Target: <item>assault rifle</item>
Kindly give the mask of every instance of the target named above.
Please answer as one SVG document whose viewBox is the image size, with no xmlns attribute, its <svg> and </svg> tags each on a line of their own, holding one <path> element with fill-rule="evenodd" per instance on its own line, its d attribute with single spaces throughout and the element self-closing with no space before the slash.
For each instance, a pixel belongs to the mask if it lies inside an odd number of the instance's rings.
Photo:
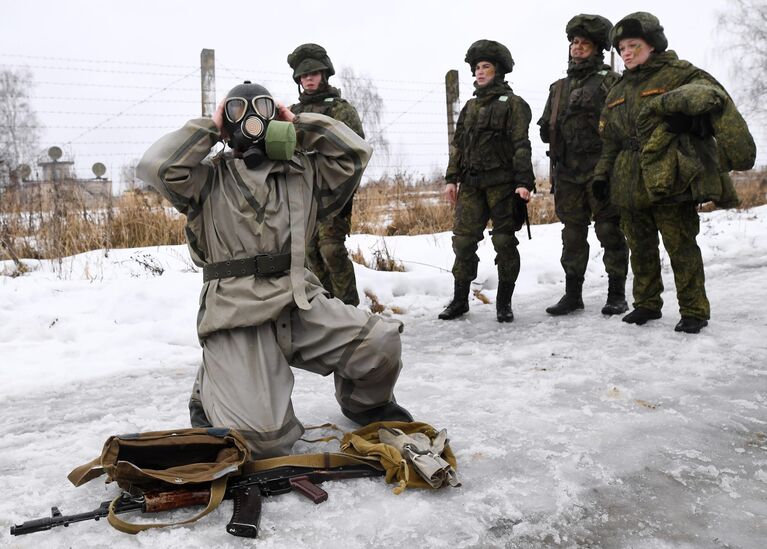
<svg viewBox="0 0 767 549">
<path fill-rule="evenodd" d="M 317 485 L 328 480 L 384 476 L 385 472 L 373 467 L 360 464 L 318 469 L 309 467 L 287 466 L 231 478 L 227 485 L 225 499 L 234 499 L 232 518 L 226 528 L 227 532 L 236 536 L 253 538 L 257 537 L 261 513 L 262 497 L 283 494 L 295 490 L 317 504 L 327 499 L 328 493 Z M 93 511 L 71 515 L 63 515 L 57 507 L 51 507 L 51 517 L 36 519 L 12 526 L 10 530 L 11 535 L 23 535 L 48 530 L 61 526 L 67 527 L 72 523 L 90 520 L 98 520 L 109 515 L 111 505 L 115 514 L 137 511 L 151 513 L 207 504 L 210 497 L 210 489 L 206 487 L 170 491 L 148 491 L 136 496 L 124 491 L 115 502 L 106 501 Z"/>
</svg>

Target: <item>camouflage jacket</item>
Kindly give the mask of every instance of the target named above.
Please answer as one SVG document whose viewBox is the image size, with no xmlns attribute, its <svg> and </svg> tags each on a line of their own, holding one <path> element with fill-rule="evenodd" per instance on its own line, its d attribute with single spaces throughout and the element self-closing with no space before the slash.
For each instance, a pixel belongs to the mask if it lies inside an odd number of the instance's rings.
<svg viewBox="0 0 767 549">
<path fill-rule="evenodd" d="M 311 94 L 303 93 L 299 94 L 299 102 L 291 106 L 290 110 L 295 114 L 306 112 L 323 114 L 344 123 L 362 138 L 365 138 L 363 127 L 359 116 L 355 108 L 347 101 L 341 98 L 340 90 L 332 86 L 328 86 L 323 90 L 319 90 L 315 93 Z"/>
<path fill-rule="evenodd" d="M 477 97 L 469 100 L 460 113 L 450 151 L 450 157 L 445 179 L 449 183 L 460 183 L 481 188 L 504 184 L 534 189 L 534 179 L 531 158 L 531 147 L 527 132 L 531 121 L 531 111 L 527 103 L 513 92 L 506 82 L 495 82 L 483 88 L 479 88 L 474 92 Z"/>
<path fill-rule="evenodd" d="M 594 179 L 609 179 L 611 202 L 624 208 L 639 209 L 659 203 L 692 201 L 703 202 L 721 191 L 725 175 L 719 167 L 717 144 L 710 132 L 690 131 L 672 132 L 668 120 L 669 115 L 681 115 L 690 119 L 701 119 L 722 108 L 727 95 L 714 78 L 686 61 L 679 60 L 673 50 L 653 55 L 642 65 L 626 71 L 610 91 L 599 123 L 603 141 L 603 151 L 594 172 Z"/>
<path fill-rule="evenodd" d="M 538 123 L 542 142 L 550 144 L 549 151 L 554 169 L 554 179 L 575 183 L 584 184 L 591 180 L 594 168 L 600 157 L 602 145 L 598 129 L 599 119 L 608 91 L 620 76 L 603 63 L 603 56 L 595 56 L 579 64 L 571 62 L 567 72 L 568 76 L 552 84 L 544 111 Z M 553 129 L 550 125 L 556 89 L 562 86 Z"/>
</svg>

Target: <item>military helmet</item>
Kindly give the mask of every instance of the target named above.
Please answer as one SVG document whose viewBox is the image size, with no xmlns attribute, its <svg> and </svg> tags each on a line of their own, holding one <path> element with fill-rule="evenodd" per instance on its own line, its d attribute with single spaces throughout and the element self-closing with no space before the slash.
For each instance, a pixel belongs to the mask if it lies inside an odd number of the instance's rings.
<svg viewBox="0 0 767 549">
<path fill-rule="evenodd" d="M 590 40 L 603 50 L 610 50 L 610 42 L 609 38 L 610 32 L 613 27 L 611 22 L 604 17 L 598 15 L 586 14 L 580 14 L 575 16 L 567 23 L 566 32 L 568 40 L 572 41 L 575 36 L 579 36 Z"/>
<path fill-rule="evenodd" d="M 477 63 L 483 60 L 492 62 L 496 65 L 496 69 L 498 73 L 504 74 L 512 72 L 514 64 L 513 59 L 507 47 L 498 42 L 490 40 L 483 39 L 475 42 L 470 46 L 466 54 L 465 61 L 470 65 L 473 75 Z"/>
<path fill-rule="evenodd" d="M 298 84 L 302 75 L 318 71 L 326 71 L 326 77 L 332 76 L 335 72 L 333 65 L 324 48 L 316 44 L 310 43 L 299 45 L 287 58 L 288 65 L 293 69 L 293 79 Z"/>
<path fill-rule="evenodd" d="M 626 16 L 615 25 L 610 33 L 610 41 L 613 46 L 617 48 L 620 40 L 630 38 L 639 38 L 643 39 L 659 53 L 665 51 L 669 45 L 663 29 L 657 17 L 647 12 L 636 12 Z"/>
</svg>

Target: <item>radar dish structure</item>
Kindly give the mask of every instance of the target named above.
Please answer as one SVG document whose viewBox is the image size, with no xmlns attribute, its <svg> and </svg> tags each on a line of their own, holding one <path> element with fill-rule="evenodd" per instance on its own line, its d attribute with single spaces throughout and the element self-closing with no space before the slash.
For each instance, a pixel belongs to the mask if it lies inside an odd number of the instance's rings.
<svg viewBox="0 0 767 549">
<path fill-rule="evenodd" d="M 62 156 L 63 152 L 61 148 L 56 146 L 53 146 L 48 149 L 48 155 L 51 159 L 55 161 L 59 160 Z"/>
<path fill-rule="evenodd" d="M 95 162 L 92 167 L 92 171 L 96 177 L 100 179 L 106 172 L 106 168 L 104 164 L 99 162 Z"/>
</svg>

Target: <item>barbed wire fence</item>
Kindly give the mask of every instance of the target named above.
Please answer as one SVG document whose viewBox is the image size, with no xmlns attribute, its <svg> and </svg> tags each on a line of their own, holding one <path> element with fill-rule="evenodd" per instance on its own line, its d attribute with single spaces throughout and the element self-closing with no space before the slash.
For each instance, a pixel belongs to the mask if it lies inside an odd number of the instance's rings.
<svg viewBox="0 0 767 549">
<path fill-rule="evenodd" d="M 201 68 L 191 53 L 189 65 L 177 65 L 96 59 L 17 55 L 0 53 L 0 69 L 31 70 L 34 79 L 30 99 L 41 125 L 41 151 L 53 146 L 63 147 L 66 158 L 75 162 L 76 177 L 86 179 L 92 177 L 90 167 L 97 162 L 105 164 L 109 176 L 120 189 L 123 168 L 132 165 L 157 138 L 180 127 L 185 121 L 201 114 Z M 376 79 L 360 73 L 367 80 L 372 80 L 383 101 L 380 128 L 390 145 L 389 154 L 374 155 L 366 172 L 366 179 L 376 179 L 402 172 L 430 179 L 443 175 L 448 161 L 448 138 L 445 81 L 396 80 Z M 215 98 L 220 99 L 235 85 L 250 79 L 265 86 L 278 99 L 289 105 L 297 100 L 298 91 L 288 68 L 281 72 L 260 70 L 256 67 L 230 66 L 224 57 L 215 60 Z M 536 176 L 547 177 L 548 167 L 545 153 L 547 146 L 540 141 L 535 123 L 541 115 L 549 89 L 532 89 L 514 81 L 512 73 L 510 83 L 515 92 L 530 104 L 534 116 L 529 130 Z M 473 84 L 467 70 L 461 70 L 459 82 L 461 105 L 473 94 Z M 759 150 L 767 150 L 767 133 L 762 126 L 752 129 Z M 337 78 L 330 84 L 341 85 Z M 34 179 L 37 167 L 32 165 Z"/>
</svg>

